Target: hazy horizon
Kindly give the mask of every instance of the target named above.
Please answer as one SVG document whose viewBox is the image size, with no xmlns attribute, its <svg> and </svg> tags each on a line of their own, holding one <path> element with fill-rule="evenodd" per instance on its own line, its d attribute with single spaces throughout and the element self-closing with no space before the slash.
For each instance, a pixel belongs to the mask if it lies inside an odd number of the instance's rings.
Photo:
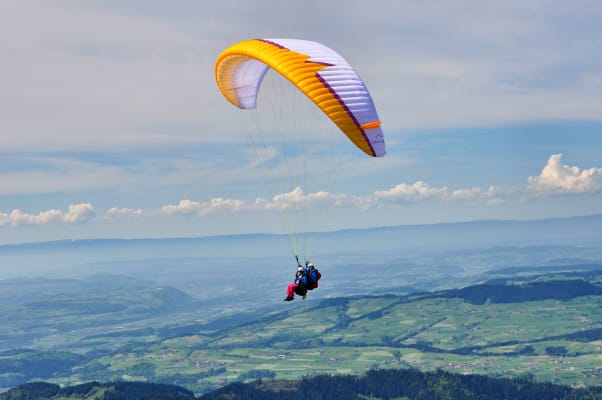
<svg viewBox="0 0 602 400">
<path fill-rule="evenodd" d="M 381 263 L 405 257 L 419 259 L 442 259 L 455 252 L 464 251 L 478 253 L 483 250 L 495 248 L 528 248 L 542 246 L 574 248 L 584 247 L 599 248 L 602 238 L 602 214 L 578 217 L 520 221 L 516 220 L 489 220 L 423 225 L 403 225 L 314 233 L 313 238 L 315 245 L 314 262 L 330 267 L 356 259 L 366 259 Z M 176 265 L 179 260 L 196 259 L 200 267 L 213 260 L 230 260 L 236 264 L 241 262 L 255 264 L 263 259 L 282 265 L 285 270 L 295 265 L 286 234 L 245 234 L 219 236 L 167 238 L 99 238 L 0 245 L 0 279 L 9 277 L 54 275 L 70 270 L 86 270 L 84 265 L 105 262 L 123 262 L 123 268 L 129 268 L 127 262 L 163 259 L 171 259 Z"/>
<path fill-rule="evenodd" d="M 109 236 L 54 239 L 56 240 L 29 241 L 10 243 L 0 243 L 0 248 L 17 247 L 22 245 L 39 244 L 47 244 L 57 242 L 76 242 L 112 240 L 120 241 L 153 240 L 176 240 L 224 238 L 237 237 L 268 236 L 284 237 L 286 233 L 277 230 L 273 231 L 263 231 L 257 230 L 243 233 L 221 234 L 202 235 L 194 236 L 145 236 L 131 237 Z M 310 232 L 316 234 L 333 234 L 350 231 L 367 231 L 377 229 L 427 227 L 445 225 L 468 224 L 493 223 L 500 222 L 517 223 L 534 222 L 552 220 L 562 220 L 586 218 L 596 218 L 602 216 L 602 214 L 580 214 L 547 218 L 502 219 L 473 219 L 422 223 L 364 226 L 366 227 L 342 227 L 332 230 L 320 230 Z"/>
</svg>

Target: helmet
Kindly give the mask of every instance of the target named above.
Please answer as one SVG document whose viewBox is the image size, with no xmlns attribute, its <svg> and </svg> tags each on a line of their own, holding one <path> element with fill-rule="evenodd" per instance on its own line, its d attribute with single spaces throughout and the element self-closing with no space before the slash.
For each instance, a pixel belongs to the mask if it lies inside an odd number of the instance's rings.
<svg viewBox="0 0 602 400">
<path fill-rule="evenodd" d="M 304 268 L 300 266 L 297 268 L 297 272 L 304 272 Z"/>
<path fill-rule="evenodd" d="M 314 264 L 310 263 L 309 263 L 306 265 L 310 268 L 314 268 Z"/>
</svg>

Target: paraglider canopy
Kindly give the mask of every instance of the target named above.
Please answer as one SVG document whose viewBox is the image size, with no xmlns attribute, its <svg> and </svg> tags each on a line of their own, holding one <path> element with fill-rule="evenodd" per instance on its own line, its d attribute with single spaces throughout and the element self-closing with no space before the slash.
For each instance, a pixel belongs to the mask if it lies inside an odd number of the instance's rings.
<svg viewBox="0 0 602 400">
<path fill-rule="evenodd" d="M 294 39 L 253 39 L 237 43 L 224 50 L 218 58 L 215 68 L 215 75 L 219 89 L 227 100 L 241 109 L 256 108 L 259 89 L 266 73 L 270 67 L 286 78 L 318 106 L 356 146 L 370 156 L 380 157 L 385 155 L 385 143 L 380 121 L 372 99 L 363 81 L 345 59 L 331 49 L 317 42 Z"/>
<path fill-rule="evenodd" d="M 293 39 L 253 39 L 242 41 L 227 48 L 219 55 L 215 65 L 215 77 L 221 94 L 238 109 L 251 111 L 236 112 L 242 131 L 256 155 L 251 165 L 262 167 L 272 198 L 268 208 L 278 210 L 283 229 L 287 234 L 293 253 L 299 265 L 299 255 L 303 254 L 306 261 L 312 258 L 318 224 L 324 224 L 326 220 L 325 209 L 339 200 L 329 188 L 338 181 L 335 174 L 345 170 L 342 161 L 355 158 L 346 151 L 352 147 L 345 141 L 347 137 L 354 146 L 371 157 L 385 156 L 385 143 L 380 120 L 371 96 L 359 75 L 343 57 L 325 45 L 312 41 Z"/>
</svg>

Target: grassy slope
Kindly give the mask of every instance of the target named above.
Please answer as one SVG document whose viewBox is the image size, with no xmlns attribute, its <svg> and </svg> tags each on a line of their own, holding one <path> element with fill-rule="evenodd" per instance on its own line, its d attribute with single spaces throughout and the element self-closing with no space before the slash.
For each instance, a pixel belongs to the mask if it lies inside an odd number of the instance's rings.
<svg viewBox="0 0 602 400">
<path fill-rule="evenodd" d="M 273 370 L 281 378 L 296 378 L 309 373 L 360 373 L 369 368 L 411 366 L 426 370 L 439 368 L 466 373 L 480 373 L 498 376 L 519 376 L 559 383 L 572 384 L 602 385 L 602 338 L 587 340 L 562 336 L 602 327 L 602 296 L 582 296 L 567 301 L 545 300 L 517 303 L 475 305 L 456 298 L 405 297 L 389 295 L 301 302 L 291 309 L 272 313 L 252 322 L 204 335 L 198 334 L 157 341 L 149 345 L 140 345 L 101 359 L 112 371 L 123 371 L 143 362 L 154 363 L 158 377 L 177 374 L 192 375 L 213 370 L 223 371 L 201 379 L 207 385 L 222 385 L 251 370 Z M 568 354 L 563 357 L 548 354 L 545 348 L 563 346 Z"/>
<path fill-rule="evenodd" d="M 279 311 L 268 313 L 241 323 L 233 319 L 215 330 L 167 338 L 152 335 L 130 338 L 131 342 L 111 353 L 90 361 L 83 368 L 76 368 L 73 375 L 54 381 L 71 384 L 91 379 L 108 380 L 132 379 L 181 384 L 196 391 L 204 391 L 236 380 L 248 371 L 269 370 L 276 372 L 278 378 L 296 378 L 311 373 L 361 373 L 370 368 L 416 367 L 424 370 L 443 369 L 456 372 L 532 378 L 544 381 L 567 384 L 602 385 L 602 337 L 596 336 L 586 339 L 568 335 L 602 328 L 602 296 L 583 296 L 564 301 L 550 299 L 518 303 L 496 303 L 471 304 L 459 298 L 434 297 L 430 294 L 408 296 L 387 295 L 299 301 Z M 567 354 L 562 357 L 549 354 L 549 347 L 563 347 Z M 556 274 L 554 279 L 579 278 L 569 274 Z M 587 278 L 591 282 L 599 282 L 599 275 Z M 96 370 L 96 375 L 89 373 L 92 363 Z M 547 281 L 542 276 L 532 280 Z M 128 338 L 120 338 L 120 343 L 126 343 Z"/>
</svg>

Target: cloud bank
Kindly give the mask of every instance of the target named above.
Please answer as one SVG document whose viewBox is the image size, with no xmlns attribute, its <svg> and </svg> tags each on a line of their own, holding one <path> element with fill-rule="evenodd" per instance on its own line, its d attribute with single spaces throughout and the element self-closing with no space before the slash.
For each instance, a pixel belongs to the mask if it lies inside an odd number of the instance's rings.
<svg viewBox="0 0 602 400">
<path fill-rule="evenodd" d="M 72 224 L 82 224 L 96 219 L 113 220 L 147 217 L 195 216 L 200 218 L 219 213 L 242 213 L 267 212 L 275 210 L 286 211 L 321 205 L 338 208 L 353 207 L 364 209 L 383 207 L 393 207 L 430 201 L 449 202 L 462 202 L 495 206 L 521 196 L 551 196 L 563 194 L 582 194 L 602 192 L 602 167 L 595 167 L 587 169 L 561 164 L 562 154 L 552 154 L 539 175 L 528 177 L 525 185 L 514 187 L 491 186 L 485 189 L 477 188 L 450 189 L 446 187 L 433 187 L 421 180 L 412 184 L 400 183 L 386 190 L 376 191 L 371 195 L 362 196 L 340 193 L 318 192 L 305 194 L 301 187 L 297 187 L 289 192 L 277 194 L 270 199 L 257 198 L 253 201 L 217 197 L 207 201 L 182 200 L 175 204 L 167 204 L 157 209 L 123 208 L 113 207 L 99 214 L 90 203 L 71 204 L 66 211 L 52 209 L 34 214 L 29 214 L 17 209 L 7 213 L 0 213 L 0 227 L 6 226 L 41 225 L 53 223 Z"/>
</svg>

